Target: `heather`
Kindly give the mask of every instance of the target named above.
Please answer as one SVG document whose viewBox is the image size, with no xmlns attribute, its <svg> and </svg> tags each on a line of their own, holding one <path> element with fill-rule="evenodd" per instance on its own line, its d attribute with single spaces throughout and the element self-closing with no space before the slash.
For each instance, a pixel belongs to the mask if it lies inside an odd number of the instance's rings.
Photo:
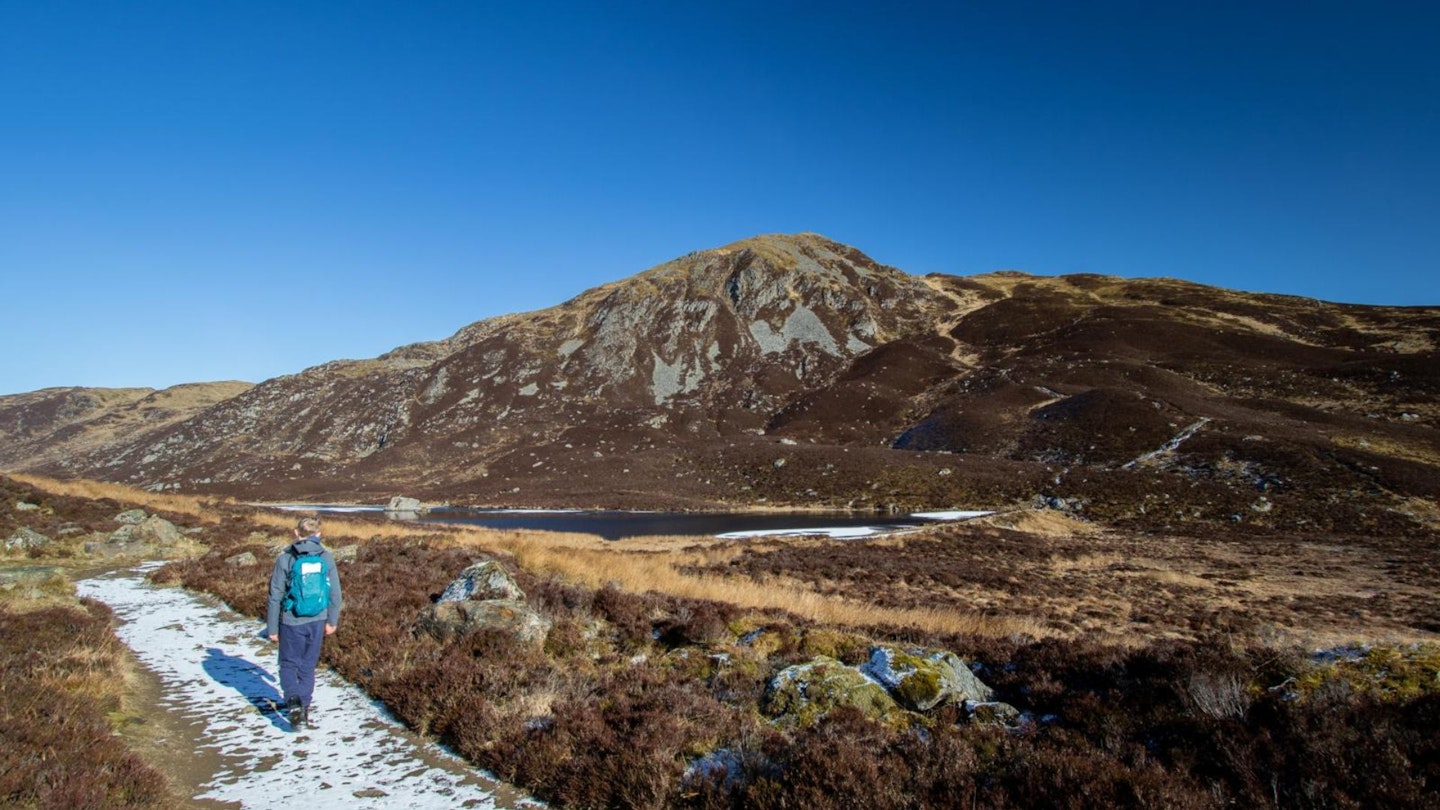
<svg viewBox="0 0 1440 810">
<path fill-rule="evenodd" d="M 476 765 L 561 807 L 1439 807 L 1440 648 L 1426 640 L 1434 609 L 1422 597 L 1429 564 L 1427 547 L 1404 539 L 1356 538 L 1345 544 L 1278 536 L 1242 543 L 1215 538 L 1106 533 L 1040 515 L 868 541 L 664 538 L 608 543 L 576 536 L 457 530 L 361 519 L 327 521 L 327 543 L 355 553 L 342 567 L 347 605 L 342 630 L 325 645 L 325 663 L 384 703 L 405 725 L 445 742 Z M 134 501 L 204 528 L 204 554 L 167 565 L 154 578 L 215 594 L 243 614 L 262 615 L 269 556 L 284 543 L 292 517 L 220 501 L 190 502 L 123 491 L 7 483 L 8 495 L 43 508 L 2 517 L 54 533 L 68 521 L 96 531 Z M 877 646 L 956 653 L 1018 714 L 991 716 L 963 704 L 875 717 L 842 705 L 806 722 L 767 713 L 769 684 L 786 668 L 826 657 L 853 668 Z M 459 572 L 484 557 L 501 562 L 552 626 L 542 645 L 534 645 L 485 629 L 440 640 L 422 631 L 419 619 Z M 64 563 L 70 546 L 58 543 L 14 560 L 27 565 Z M 36 791 L 38 770 L 6 770 Z M 102 610 L 85 613 L 103 630 Z M 89 748 L 71 741 L 66 756 Z M 59 638 L 42 649 L 68 650 Z"/>
<path fill-rule="evenodd" d="M 326 662 L 384 702 L 410 726 L 446 741 L 474 762 L 560 806 L 837 807 L 1142 807 L 1300 806 L 1355 807 L 1440 805 L 1440 753 L 1430 731 L 1440 719 L 1435 652 L 1424 645 L 1387 647 L 1331 662 L 1222 635 L 1123 646 L 1084 639 L 999 638 L 919 632 L 901 627 L 822 627 L 776 611 L 743 610 L 727 603 L 586 586 L 514 569 L 531 602 L 555 624 L 543 647 L 530 647 L 490 631 L 439 642 L 415 631 L 415 618 L 455 574 L 483 553 L 439 536 L 367 542 L 344 571 L 348 601 L 345 628 L 326 648 Z M 954 705 L 894 725 L 839 708 L 808 727 L 777 722 L 758 711 L 768 680 L 783 667 L 824 653 L 854 664 L 879 642 L 953 651 L 977 663 L 981 675 L 1024 714 L 1014 725 L 984 724 Z M 262 578 L 221 561 L 238 548 L 214 549 L 207 558 L 171 565 L 167 578 L 217 594 L 240 610 L 259 615 Z M 1395 688 L 1369 688 L 1395 679 Z"/>
<path fill-rule="evenodd" d="M 120 709 L 124 650 L 110 631 L 110 615 L 103 605 L 87 602 L 77 607 L 51 606 L 35 608 L 8 597 L 0 605 L 0 741 L 0 806 L 47 808 L 169 807 L 173 803 L 161 776 L 132 753 L 112 731 L 109 717 Z"/>
</svg>

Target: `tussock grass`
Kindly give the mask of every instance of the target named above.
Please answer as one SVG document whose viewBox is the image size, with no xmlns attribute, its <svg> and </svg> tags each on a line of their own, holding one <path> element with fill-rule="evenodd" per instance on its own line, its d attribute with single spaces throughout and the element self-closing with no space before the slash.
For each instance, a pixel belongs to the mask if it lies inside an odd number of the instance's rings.
<svg viewBox="0 0 1440 810">
<path fill-rule="evenodd" d="M 60 480 L 25 474 L 9 474 L 11 479 L 54 494 L 98 500 L 108 499 L 124 503 L 139 504 L 150 510 L 183 514 L 205 522 L 214 522 L 218 520 L 217 505 L 235 503 L 232 499 L 215 497 L 151 492 L 123 485 L 82 479 Z"/>
<path fill-rule="evenodd" d="M 681 598 L 719 601 L 747 609 L 778 609 L 820 624 L 859 627 L 883 624 L 914 627 L 929 632 L 1006 637 L 1018 634 L 1039 637 L 1053 634 L 1039 623 L 1025 616 L 995 616 L 944 608 L 882 608 L 864 600 L 822 594 L 804 582 L 775 577 L 761 583 L 747 577 L 684 573 L 678 569 L 700 558 L 715 559 L 717 540 L 688 537 L 648 538 L 643 544 L 609 543 L 593 536 L 534 532 L 500 532 L 473 529 L 462 532 L 457 544 L 510 554 L 521 568 L 536 574 L 552 574 L 595 589 L 611 583 L 623 590 L 640 593 L 653 592 Z M 734 543 L 718 556 L 736 554 Z"/>
</svg>

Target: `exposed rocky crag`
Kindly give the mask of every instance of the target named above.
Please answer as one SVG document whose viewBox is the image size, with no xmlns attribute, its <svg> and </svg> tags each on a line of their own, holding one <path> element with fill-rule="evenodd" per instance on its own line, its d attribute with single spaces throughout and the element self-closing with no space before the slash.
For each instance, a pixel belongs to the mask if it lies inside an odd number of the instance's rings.
<svg viewBox="0 0 1440 810">
<path fill-rule="evenodd" d="M 881 509 L 1038 503 L 1110 521 L 1157 527 L 1219 522 L 1257 528 L 1342 526 L 1365 532 L 1434 531 L 1440 476 L 1440 308 L 1358 306 L 1223 290 L 1180 281 L 1079 275 L 1050 278 L 1008 272 L 966 277 L 909 275 L 816 234 L 759 237 L 691 254 L 542 311 L 479 321 L 445 340 L 403 347 L 373 360 L 337 361 L 260 384 L 155 428 L 69 442 L 60 414 L 0 456 L 5 468 L 115 480 L 158 489 L 226 492 L 254 497 L 383 499 L 398 489 L 435 501 L 520 505 L 715 507 L 722 504 L 797 503 Z M 0 398 L 0 428 L 15 436 L 16 397 Z"/>
</svg>

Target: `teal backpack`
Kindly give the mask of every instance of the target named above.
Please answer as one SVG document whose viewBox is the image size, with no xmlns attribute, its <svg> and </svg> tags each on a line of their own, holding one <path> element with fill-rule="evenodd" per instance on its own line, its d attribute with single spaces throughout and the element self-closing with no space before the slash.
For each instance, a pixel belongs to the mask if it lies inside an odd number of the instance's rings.
<svg viewBox="0 0 1440 810">
<path fill-rule="evenodd" d="M 297 616 L 304 617 L 317 616 L 327 609 L 330 599 L 330 581 L 327 562 L 321 554 L 298 554 L 292 549 L 293 558 L 289 576 L 287 594 L 283 607 Z"/>
</svg>

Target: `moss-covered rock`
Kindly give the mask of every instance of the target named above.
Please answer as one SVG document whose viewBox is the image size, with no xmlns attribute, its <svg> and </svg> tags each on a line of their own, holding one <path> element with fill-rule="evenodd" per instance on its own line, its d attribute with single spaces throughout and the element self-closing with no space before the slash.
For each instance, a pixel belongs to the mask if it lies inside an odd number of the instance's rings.
<svg viewBox="0 0 1440 810">
<path fill-rule="evenodd" d="M 982 725 L 994 725 L 1010 727 L 1021 725 L 1023 715 L 1018 709 L 1007 703 L 991 701 L 978 703 L 967 702 L 966 707 L 971 721 Z"/>
<path fill-rule="evenodd" d="M 1427 694 L 1440 693 L 1440 644 L 1430 643 L 1342 647 L 1323 651 L 1315 655 L 1313 665 L 1296 677 L 1295 690 L 1300 698 L 1337 688 L 1383 700 L 1411 700 Z"/>
<path fill-rule="evenodd" d="M 809 662 L 789 667 L 777 674 L 770 682 L 761 703 L 761 710 L 769 716 L 803 726 L 812 724 L 837 707 L 844 706 L 858 709 L 871 719 L 891 722 L 902 710 L 885 688 L 868 678 L 858 670 L 828 656 L 819 656 Z"/>
<path fill-rule="evenodd" d="M 4 541 L 4 548 L 8 551 L 25 551 L 42 548 L 51 544 L 51 538 L 44 534 L 21 525 Z"/>
<path fill-rule="evenodd" d="M 859 668 L 863 673 L 884 686 L 901 706 L 914 711 L 924 712 L 944 703 L 954 703 L 964 701 L 988 702 L 993 699 L 994 691 L 972 673 L 965 661 L 949 651 L 929 653 L 922 651 L 908 651 L 887 647 L 873 647 L 868 661 Z"/>
</svg>

